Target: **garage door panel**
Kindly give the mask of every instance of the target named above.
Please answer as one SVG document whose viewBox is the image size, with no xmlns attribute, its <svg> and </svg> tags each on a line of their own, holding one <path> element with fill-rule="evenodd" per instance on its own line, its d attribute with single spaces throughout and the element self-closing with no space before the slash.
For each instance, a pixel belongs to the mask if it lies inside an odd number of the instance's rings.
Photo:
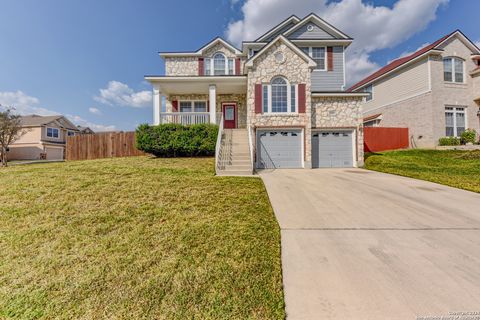
<svg viewBox="0 0 480 320">
<path fill-rule="evenodd" d="M 63 160 L 63 155 L 64 151 L 63 148 L 46 147 L 45 151 L 46 153 L 46 159 L 49 160 Z"/>
<path fill-rule="evenodd" d="M 312 163 L 313 167 L 353 167 L 353 132 L 337 131 L 328 131 L 322 132 L 314 133 L 312 137 Z"/>
<path fill-rule="evenodd" d="M 279 130 L 263 131 L 261 130 L 257 132 L 257 144 L 258 148 L 257 161 L 257 168 L 298 168 L 302 166 L 301 145 L 302 147 L 301 135 L 301 131 L 297 130 L 291 131 Z"/>
</svg>

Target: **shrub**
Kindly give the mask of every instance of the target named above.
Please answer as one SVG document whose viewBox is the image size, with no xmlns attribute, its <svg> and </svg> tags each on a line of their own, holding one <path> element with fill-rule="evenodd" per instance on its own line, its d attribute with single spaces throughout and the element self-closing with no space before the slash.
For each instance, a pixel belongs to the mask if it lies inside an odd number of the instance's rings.
<svg viewBox="0 0 480 320">
<path fill-rule="evenodd" d="M 460 139 L 456 137 L 445 137 L 439 139 L 439 145 L 442 146 L 453 146 L 460 145 Z"/>
<path fill-rule="evenodd" d="M 185 126 L 178 124 L 164 124 L 156 126 L 151 126 L 147 124 L 141 124 L 136 131 L 136 147 L 140 150 L 154 155 L 158 157 L 180 157 L 203 156 L 213 156 L 215 153 L 216 139 L 217 141 L 218 126 L 211 124 L 202 124 Z"/>
<path fill-rule="evenodd" d="M 468 143 L 472 143 L 472 144 L 476 142 L 476 138 L 477 134 L 475 130 L 473 129 L 466 129 L 461 135 L 461 142 L 464 144 Z"/>
</svg>

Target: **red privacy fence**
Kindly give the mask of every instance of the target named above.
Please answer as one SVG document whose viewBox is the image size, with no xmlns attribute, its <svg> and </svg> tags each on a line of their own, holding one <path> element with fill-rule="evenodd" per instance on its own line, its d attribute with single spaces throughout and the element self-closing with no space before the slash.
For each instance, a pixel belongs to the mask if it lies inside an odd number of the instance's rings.
<svg viewBox="0 0 480 320">
<path fill-rule="evenodd" d="M 404 149 L 409 148 L 409 137 L 408 128 L 399 128 L 377 127 L 364 127 L 364 152 L 378 152 L 387 150 Z"/>
</svg>

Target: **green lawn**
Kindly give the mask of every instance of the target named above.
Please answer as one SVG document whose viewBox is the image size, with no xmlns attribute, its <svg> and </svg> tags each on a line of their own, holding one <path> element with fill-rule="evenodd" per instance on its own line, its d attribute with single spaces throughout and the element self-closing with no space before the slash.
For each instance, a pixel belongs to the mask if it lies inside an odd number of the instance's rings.
<svg viewBox="0 0 480 320">
<path fill-rule="evenodd" d="M 285 315 L 281 277 L 279 229 L 262 182 L 255 178 L 214 177 L 213 159 L 156 159 L 145 157 L 135 157 L 9 167 L 0 169 L 0 319 L 15 319 L 241 319 L 283 319 Z"/>
<path fill-rule="evenodd" d="M 368 155 L 365 165 L 366 169 L 384 172 L 430 181 L 446 185 L 476 192 L 480 192 L 480 151 L 453 151 L 425 150 L 406 150 L 404 151 L 394 151 Z"/>
</svg>

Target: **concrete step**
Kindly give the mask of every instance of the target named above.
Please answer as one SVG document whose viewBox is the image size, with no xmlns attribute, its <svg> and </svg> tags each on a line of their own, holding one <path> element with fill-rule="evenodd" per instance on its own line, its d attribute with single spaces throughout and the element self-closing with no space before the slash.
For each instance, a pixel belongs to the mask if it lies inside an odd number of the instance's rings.
<svg viewBox="0 0 480 320">
<path fill-rule="evenodd" d="M 225 162 L 227 166 L 228 165 L 244 165 L 249 166 L 251 165 L 250 160 L 239 160 L 236 158 L 233 159 Z"/>
<path fill-rule="evenodd" d="M 229 165 L 225 166 L 225 171 L 241 171 L 245 170 L 246 171 L 251 170 L 251 168 L 250 164 L 246 164 L 248 165 Z"/>
<path fill-rule="evenodd" d="M 251 171 L 223 171 L 223 170 L 218 172 L 218 176 L 237 176 L 254 177 L 259 177 L 254 175 L 253 174 Z"/>
</svg>

